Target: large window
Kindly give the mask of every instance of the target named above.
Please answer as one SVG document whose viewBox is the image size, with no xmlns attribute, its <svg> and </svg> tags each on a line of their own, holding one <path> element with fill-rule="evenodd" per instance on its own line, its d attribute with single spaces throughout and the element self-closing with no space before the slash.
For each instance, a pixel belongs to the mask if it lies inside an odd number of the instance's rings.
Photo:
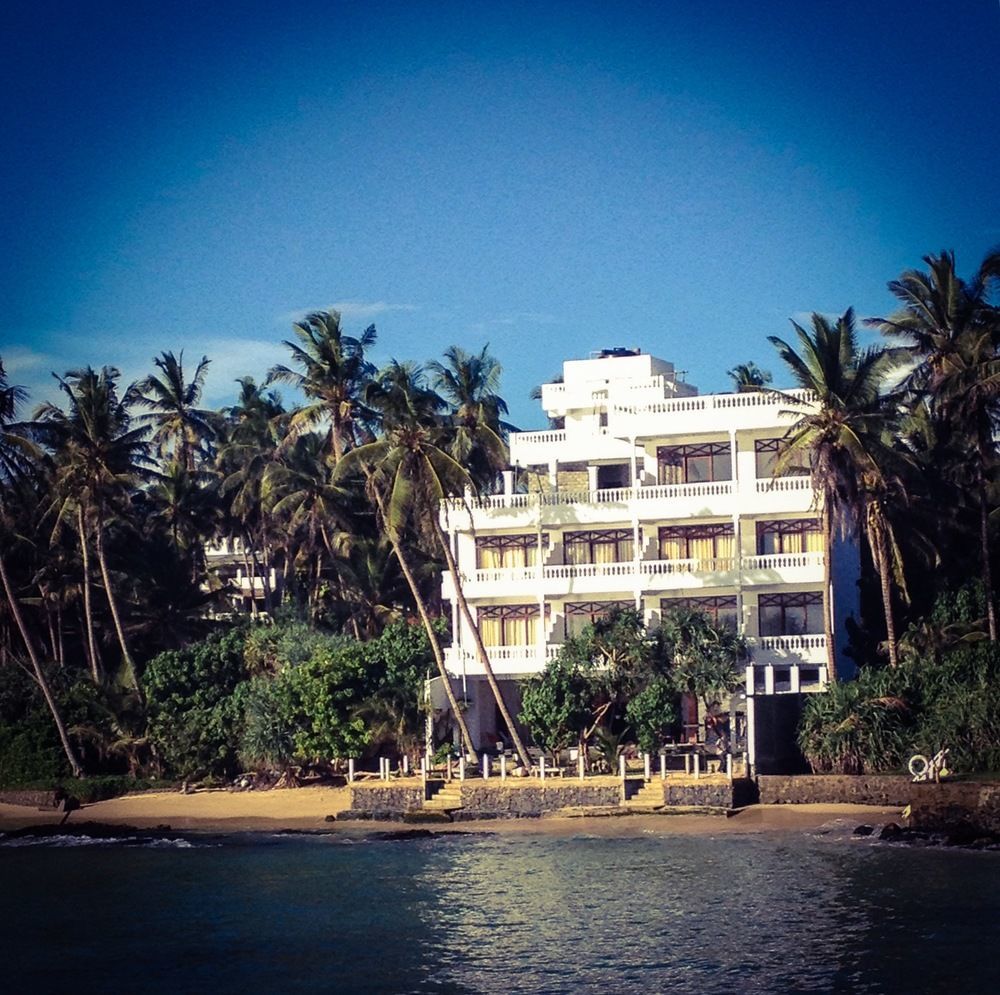
<svg viewBox="0 0 1000 995">
<path fill-rule="evenodd" d="M 634 537 L 631 529 L 601 530 L 563 533 L 565 561 L 568 564 L 585 564 L 625 562 L 633 558 Z"/>
<path fill-rule="evenodd" d="M 734 556 L 734 532 L 732 524 L 660 527 L 659 532 L 659 554 L 661 559 L 672 560 L 730 558 Z"/>
<path fill-rule="evenodd" d="M 823 538 L 819 522 L 814 519 L 795 519 L 779 521 L 765 521 L 757 523 L 757 553 L 761 555 L 788 553 L 823 552 Z"/>
<path fill-rule="evenodd" d="M 540 634 L 539 625 L 540 615 L 538 603 L 484 607 L 479 609 L 477 622 L 483 642 L 485 646 L 519 646 L 536 644 Z M 546 615 L 550 610 L 546 606 Z"/>
<path fill-rule="evenodd" d="M 737 600 L 735 596 L 679 598 L 662 599 L 660 603 L 661 612 L 665 613 L 678 608 L 699 611 L 708 616 L 716 627 L 736 631 L 738 627 Z"/>
<path fill-rule="evenodd" d="M 728 480 L 732 480 L 732 468 L 730 446 L 728 442 L 666 447 L 657 447 L 658 481 L 661 484 L 678 484 Z"/>
<path fill-rule="evenodd" d="M 778 476 L 775 471 L 776 464 L 782 451 L 787 444 L 787 440 L 780 438 L 755 440 L 756 475 L 758 479 L 766 479 Z M 803 454 L 791 460 L 786 467 L 782 475 L 800 475 L 810 473 L 806 464 L 808 457 Z"/>
<path fill-rule="evenodd" d="M 820 592 L 792 594 L 773 594 L 761 595 L 759 599 L 759 631 L 761 636 L 771 636 L 823 633 L 823 598 Z"/>
<path fill-rule="evenodd" d="M 606 601 L 575 603 L 566 603 L 564 610 L 564 631 L 566 639 L 580 634 L 586 626 L 606 616 L 612 611 L 616 609 L 631 607 L 635 602 L 623 601 Z"/>
<path fill-rule="evenodd" d="M 510 568 L 532 566 L 538 564 L 538 534 L 529 535 L 499 535 L 476 538 L 477 567 L 482 569 Z M 548 535 L 543 533 L 541 538 L 544 545 L 548 545 Z"/>
</svg>

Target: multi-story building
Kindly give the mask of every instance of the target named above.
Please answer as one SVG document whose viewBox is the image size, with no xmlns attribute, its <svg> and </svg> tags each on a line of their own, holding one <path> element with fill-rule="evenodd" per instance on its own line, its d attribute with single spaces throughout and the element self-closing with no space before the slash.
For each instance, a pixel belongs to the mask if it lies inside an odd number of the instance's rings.
<svg viewBox="0 0 1000 995">
<path fill-rule="evenodd" d="M 693 606 L 746 634 L 754 654 L 746 676 L 747 714 L 753 751 L 754 698 L 823 690 L 827 680 L 827 651 L 823 628 L 824 556 L 816 498 L 808 475 L 773 475 L 780 440 L 794 420 L 788 402 L 761 392 L 702 395 L 678 376 L 672 364 L 633 350 L 615 349 L 589 359 L 565 362 L 562 381 L 543 385 L 540 398 L 552 429 L 511 434 L 511 468 L 504 472 L 504 493 L 446 501 L 441 515 L 451 538 L 464 590 L 505 696 L 516 715 L 520 679 L 542 670 L 566 638 L 615 606 L 634 606 L 653 625 L 671 605 Z M 495 738 L 500 722 L 469 632 L 453 606 L 453 644 L 447 654 L 448 669 L 464 687 L 470 729 L 484 744 Z M 857 556 L 852 547 L 843 547 L 834 568 L 834 615 L 837 631 L 856 609 Z M 453 602 L 454 578 L 445 574 L 443 595 Z"/>
</svg>

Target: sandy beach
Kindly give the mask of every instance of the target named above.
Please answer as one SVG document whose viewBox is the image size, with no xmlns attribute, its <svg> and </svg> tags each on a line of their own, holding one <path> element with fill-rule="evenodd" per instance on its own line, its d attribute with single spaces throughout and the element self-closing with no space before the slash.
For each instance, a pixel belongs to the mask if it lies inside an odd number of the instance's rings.
<svg viewBox="0 0 1000 995">
<path fill-rule="evenodd" d="M 349 807 L 350 800 L 348 788 L 306 787 L 294 789 L 248 792 L 202 789 L 186 795 L 175 791 L 146 792 L 85 805 L 70 814 L 64 826 L 69 830 L 83 822 L 188 832 L 307 831 L 391 830 L 400 828 L 400 823 L 343 821 L 326 821 Z M 710 834 L 731 833 L 807 832 L 841 819 L 871 824 L 899 820 L 900 809 L 846 804 L 838 805 L 758 805 L 745 808 L 733 816 L 697 814 L 650 814 L 604 817 L 569 817 L 557 814 L 531 819 L 429 825 L 435 831 L 477 831 L 571 835 L 583 832 L 612 837 L 657 832 Z M 64 813 L 0 803 L 0 832 L 60 824 Z"/>
</svg>

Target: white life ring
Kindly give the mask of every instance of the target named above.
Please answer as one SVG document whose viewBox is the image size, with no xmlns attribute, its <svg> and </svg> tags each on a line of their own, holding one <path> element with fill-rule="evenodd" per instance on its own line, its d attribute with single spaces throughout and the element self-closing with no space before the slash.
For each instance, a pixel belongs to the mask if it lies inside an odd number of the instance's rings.
<svg viewBox="0 0 1000 995">
<path fill-rule="evenodd" d="M 909 761 L 908 768 L 911 775 L 916 779 L 926 776 L 930 766 L 930 763 L 926 756 L 917 754 L 911 757 Z"/>
</svg>

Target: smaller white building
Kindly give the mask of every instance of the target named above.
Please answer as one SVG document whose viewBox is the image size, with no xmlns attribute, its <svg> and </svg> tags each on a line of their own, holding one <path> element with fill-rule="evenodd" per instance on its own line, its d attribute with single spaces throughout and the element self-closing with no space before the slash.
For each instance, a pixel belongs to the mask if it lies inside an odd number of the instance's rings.
<svg viewBox="0 0 1000 995">
<path fill-rule="evenodd" d="M 541 671 L 567 637 L 618 605 L 636 607 L 652 625 L 674 604 L 695 607 L 748 636 L 754 661 L 747 669 L 747 718 L 753 726 L 753 697 L 819 691 L 827 682 L 827 653 L 823 627 L 824 557 L 816 499 L 809 476 L 773 476 L 779 442 L 795 419 L 787 403 L 766 392 L 701 395 L 678 375 L 672 364 L 636 350 L 614 349 L 588 359 L 564 362 L 562 381 L 542 386 L 542 406 L 552 429 L 513 433 L 502 494 L 445 501 L 441 519 L 451 539 L 464 591 L 509 704 L 516 715 L 520 699 L 517 680 Z M 453 644 L 447 652 L 447 668 L 464 686 L 470 729 L 480 743 L 491 744 L 503 730 L 471 638 L 454 605 L 454 577 L 444 574 L 442 595 L 453 602 Z M 844 563 L 835 565 L 834 610 L 839 630 L 856 608 L 857 557 L 848 549 Z M 788 391 L 805 405 L 806 394 Z"/>
</svg>

